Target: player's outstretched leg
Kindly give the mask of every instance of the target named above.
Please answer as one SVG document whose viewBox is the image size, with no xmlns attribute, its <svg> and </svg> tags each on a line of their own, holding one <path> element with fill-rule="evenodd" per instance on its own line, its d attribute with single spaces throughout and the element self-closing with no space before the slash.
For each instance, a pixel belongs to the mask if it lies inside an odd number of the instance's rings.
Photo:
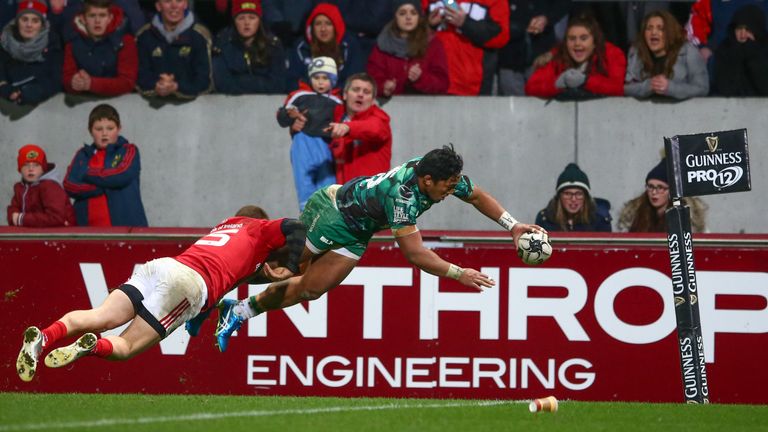
<svg viewBox="0 0 768 432">
<path fill-rule="evenodd" d="M 222 299 L 217 306 L 219 310 L 219 315 L 217 327 L 214 334 L 218 348 L 221 352 L 225 352 L 227 348 L 229 339 L 234 332 L 239 329 L 242 324 L 245 320 L 235 313 L 235 307 L 239 302 L 236 300 L 226 299 Z"/>
<path fill-rule="evenodd" d="M 84 356 L 89 354 L 96 348 L 97 338 L 95 334 L 91 333 L 86 333 L 73 343 L 67 346 L 55 349 L 48 354 L 45 359 L 46 366 L 53 368 L 57 368 L 65 366 Z"/>
<path fill-rule="evenodd" d="M 185 328 L 189 335 L 194 337 L 198 335 L 201 327 L 203 323 L 209 316 L 213 310 L 213 307 L 200 313 L 196 316 L 189 320 L 185 324 Z"/>
<path fill-rule="evenodd" d="M 43 336 L 41 331 L 36 327 L 32 326 L 27 328 L 24 333 L 23 340 L 23 344 L 18 356 L 16 366 L 18 375 L 23 381 L 28 382 L 32 380 L 35 374 L 37 367 L 38 359 L 42 351 L 43 341 Z"/>
</svg>

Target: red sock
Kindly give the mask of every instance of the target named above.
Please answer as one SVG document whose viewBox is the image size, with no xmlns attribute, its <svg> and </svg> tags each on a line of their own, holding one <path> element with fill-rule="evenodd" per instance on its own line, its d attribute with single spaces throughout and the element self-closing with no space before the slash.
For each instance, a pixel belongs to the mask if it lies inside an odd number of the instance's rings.
<svg viewBox="0 0 768 432">
<path fill-rule="evenodd" d="M 106 358 L 112 354 L 113 350 L 113 345 L 108 339 L 102 338 L 98 339 L 95 347 L 91 354 L 101 358 Z"/>
<path fill-rule="evenodd" d="M 49 346 L 53 344 L 67 335 L 67 329 L 65 324 L 60 321 L 56 321 L 48 327 L 42 330 L 43 336 L 43 346 Z"/>
</svg>

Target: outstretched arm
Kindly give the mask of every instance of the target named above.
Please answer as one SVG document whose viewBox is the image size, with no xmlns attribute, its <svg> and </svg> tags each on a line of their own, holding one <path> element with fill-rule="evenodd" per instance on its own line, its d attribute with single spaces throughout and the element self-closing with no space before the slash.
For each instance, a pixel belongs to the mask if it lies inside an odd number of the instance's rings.
<svg viewBox="0 0 768 432">
<path fill-rule="evenodd" d="M 433 275 L 449 277 L 457 280 L 464 285 L 470 287 L 480 290 L 485 288 L 494 286 L 495 282 L 488 276 L 470 268 L 465 269 L 444 260 L 433 251 L 423 246 L 422 237 L 417 227 L 413 226 L 409 228 L 402 228 L 395 233 L 397 242 L 403 254 L 410 263 L 423 270 Z M 407 233 L 402 232 L 406 230 Z"/>
<path fill-rule="evenodd" d="M 546 232 L 546 230 L 538 225 L 532 224 L 526 224 L 519 222 L 508 213 L 494 197 L 478 186 L 474 186 L 472 193 L 465 201 L 471 204 L 480 212 L 496 222 L 510 232 L 512 235 L 515 247 L 517 247 L 519 237 L 524 233 L 530 231 L 535 231 Z"/>
</svg>

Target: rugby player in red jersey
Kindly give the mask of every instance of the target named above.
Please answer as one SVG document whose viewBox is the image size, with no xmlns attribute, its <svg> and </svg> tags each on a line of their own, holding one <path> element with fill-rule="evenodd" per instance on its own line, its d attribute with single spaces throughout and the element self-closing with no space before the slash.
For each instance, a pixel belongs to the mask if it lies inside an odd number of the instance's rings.
<svg viewBox="0 0 768 432">
<path fill-rule="evenodd" d="M 283 280 L 298 273 L 306 235 L 305 226 L 297 219 L 268 220 L 252 218 L 248 211 L 255 206 L 246 206 L 234 217 L 224 220 L 180 255 L 152 260 L 140 266 L 124 284 L 112 291 L 102 305 L 94 309 L 72 311 L 42 330 L 35 326 L 25 329 L 22 348 L 17 359 L 17 373 L 23 381 L 31 381 L 35 374 L 39 357 L 44 350 L 66 336 L 81 335 L 73 344 L 52 350 L 45 358 L 45 364 L 50 367 L 62 367 L 85 355 L 93 355 L 111 360 L 126 360 L 156 344 L 186 321 L 214 307 L 227 291 L 233 287 L 248 282 L 256 283 Z M 131 324 L 118 336 L 97 337 L 96 333 L 121 326 L 132 320 Z M 272 268 L 265 261 L 285 252 L 287 256 L 285 266 Z"/>
</svg>

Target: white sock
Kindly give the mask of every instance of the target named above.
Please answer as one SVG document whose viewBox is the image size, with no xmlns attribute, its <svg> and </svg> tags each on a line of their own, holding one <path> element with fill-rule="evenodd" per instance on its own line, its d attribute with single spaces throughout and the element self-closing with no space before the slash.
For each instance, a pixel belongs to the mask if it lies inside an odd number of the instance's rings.
<svg viewBox="0 0 768 432">
<path fill-rule="evenodd" d="M 249 303 L 249 299 L 240 300 L 237 305 L 234 306 L 234 313 L 239 317 L 245 320 L 249 319 L 256 316 L 256 313 L 252 309 Z"/>
</svg>

